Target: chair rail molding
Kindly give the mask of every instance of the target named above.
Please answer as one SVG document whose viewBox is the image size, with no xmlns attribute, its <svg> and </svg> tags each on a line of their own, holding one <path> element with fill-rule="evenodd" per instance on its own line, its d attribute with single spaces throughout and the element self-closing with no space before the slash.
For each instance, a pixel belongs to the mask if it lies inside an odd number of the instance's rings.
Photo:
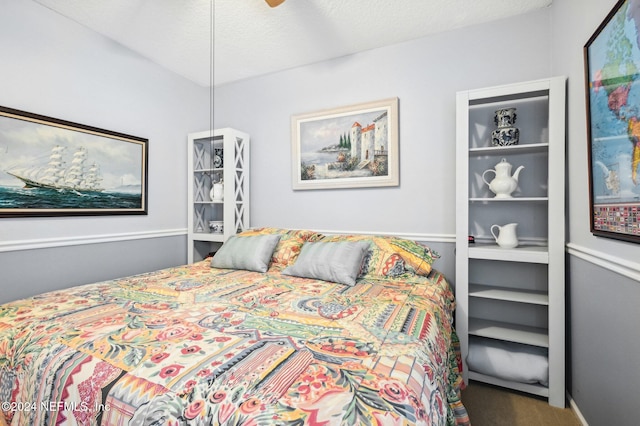
<svg viewBox="0 0 640 426">
<path fill-rule="evenodd" d="M 38 249 L 80 245 L 116 242 L 132 240 L 169 237 L 186 235 L 187 229 L 175 229 L 135 232 L 106 234 L 65 237 L 22 240 L 0 242 L 0 252 Z"/>
<path fill-rule="evenodd" d="M 615 256 L 596 250 L 572 243 L 566 245 L 567 252 L 571 255 L 596 265 L 634 280 L 640 282 L 640 263 L 631 261 Z"/>
</svg>

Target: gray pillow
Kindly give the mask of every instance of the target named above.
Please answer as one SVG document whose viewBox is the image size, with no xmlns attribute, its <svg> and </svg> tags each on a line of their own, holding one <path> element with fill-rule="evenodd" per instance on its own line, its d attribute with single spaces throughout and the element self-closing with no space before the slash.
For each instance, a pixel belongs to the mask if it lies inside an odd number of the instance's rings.
<svg viewBox="0 0 640 426">
<path fill-rule="evenodd" d="M 294 264 L 289 266 L 283 270 L 281 274 L 307 278 L 313 278 L 353 286 L 360 271 L 364 257 L 371 243 L 365 241 L 345 241 L 343 242 L 307 242 L 303 245 L 300 253 Z"/>
<path fill-rule="evenodd" d="M 229 238 L 216 253 L 211 260 L 211 266 L 216 268 L 231 269 L 239 269 L 260 272 L 266 272 L 268 268 L 271 257 L 282 235 L 274 234 L 270 235 L 240 236 L 233 235 Z"/>
</svg>

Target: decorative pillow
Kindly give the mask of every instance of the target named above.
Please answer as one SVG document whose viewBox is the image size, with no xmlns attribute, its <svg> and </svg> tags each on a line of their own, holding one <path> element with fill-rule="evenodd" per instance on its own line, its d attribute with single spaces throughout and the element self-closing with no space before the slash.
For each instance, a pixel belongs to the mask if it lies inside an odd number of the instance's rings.
<svg viewBox="0 0 640 426">
<path fill-rule="evenodd" d="M 306 278 L 312 278 L 354 286 L 366 253 L 369 248 L 370 243 L 365 241 L 353 242 L 349 241 L 337 242 L 324 242 L 308 242 L 304 244 L 296 262 L 282 271 L 282 275 L 289 275 Z"/>
<path fill-rule="evenodd" d="M 240 269 L 259 272 L 266 272 L 273 252 L 280 239 L 280 235 L 275 234 L 273 235 L 265 235 L 245 236 L 235 235 L 230 237 L 215 254 L 211 261 L 211 266 L 216 268 L 231 269 Z"/>
<path fill-rule="evenodd" d="M 381 237 L 366 235 L 334 235 L 330 236 L 326 236 L 320 241 L 366 241 L 370 243 L 370 246 L 363 262 L 362 268 L 359 274 L 359 278 L 369 278 L 392 277 L 400 276 L 406 272 L 404 260 L 393 249 L 388 243 L 388 237 Z"/>
<path fill-rule="evenodd" d="M 405 262 L 398 253 L 390 253 L 383 250 L 375 249 L 370 249 L 367 254 L 365 262 L 363 262 L 363 267 L 360 273 L 360 277 L 398 277 L 406 272 Z"/>
<path fill-rule="evenodd" d="M 363 266 L 360 277 L 378 278 L 382 277 L 393 277 L 401 275 L 408 271 L 420 275 L 430 275 L 432 262 L 440 256 L 427 247 L 413 241 L 390 236 L 348 235 L 324 236 L 321 241 L 368 241 L 372 242 L 370 251 Z"/>
<path fill-rule="evenodd" d="M 272 255 L 270 270 L 279 271 L 292 264 L 298 256 L 304 243 L 310 241 L 317 241 L 323 236 L 315 231 L 305 230 L 292 230 L 269 227 L 250 229 L 238 235 L 268 235 L 277 234 L 281 236 L 280 240 Z"/>
<path fill-rule="evenodd" d="M 400 255 L 408 266 L 415 274 L 427 276 L 431 272 L 433 263 L 435 259 L 440 258 L 439 254 L 428 247 L 417 242 L 409 240 L 397 238 L 393 238 L 390 243 Z"/>
<path fill-rule="evenodd" d="M 469 369 L 481 373 L 511 381 L 526 383 L 539 383 L 548 387 L 549 373 L 548 349 L 517 343 L 481 338 L 470 336 L 469 343 L 470 350 L 467 359 Z"/>
</svg>

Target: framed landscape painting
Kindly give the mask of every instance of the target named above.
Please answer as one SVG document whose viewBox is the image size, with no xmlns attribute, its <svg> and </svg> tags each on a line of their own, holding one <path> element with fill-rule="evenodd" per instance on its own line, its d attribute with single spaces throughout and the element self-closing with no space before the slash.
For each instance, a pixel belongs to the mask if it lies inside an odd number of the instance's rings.
<svg viewBox="0 0 640 426">
<path fill-rule="evenodd" d="M 383 100 L 292 116 L 292 186 L 294 190 L 338 188 L 397 186 L 399 182 L 398 121 L 398 98 L 392 98 Z"/>
<path fill-rule="evenodd" d="M 640 243 L 640 30 L 640 0 L 626 0 L 618 2 L 584 47 L 589 157 L 590 215 L 591 232 L 595 235 Z"/>
<path fill-rule="evenodd" d="M 148 140 L 4 107 L 0 107 L 0 217 L 147 214 L 147 192 Z"/>
</svg>

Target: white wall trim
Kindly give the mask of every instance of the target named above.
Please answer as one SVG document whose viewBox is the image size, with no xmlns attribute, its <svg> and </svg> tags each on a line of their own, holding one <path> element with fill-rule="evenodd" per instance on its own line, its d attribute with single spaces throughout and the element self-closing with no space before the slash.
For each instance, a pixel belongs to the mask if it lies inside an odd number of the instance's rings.
<svg viewBox="0 0 640 426">
<path fill-rule="evenodd" d="M 588 426 L 588 424 L 581 412 L 575 401 L 567 391 L 567 398 L 569 402 L 571 408 L 578 419 L 583 426 Z"/>
<path fill-rule="evenodd" d="M 73 237 L 47 238 L 40 239 L 5 241 L 0 242 L 0 252 L 4 252 L 24 250 L 28 250 L 69 246 L 115 242 L 131 240 L 180 236 L 188 234 L 186 228 L 181 229 L 176 229 L 110 234 L 77 236 Z M 316 231 L 325 234 L 341 234 L 374 235 L 393 236 L 417 241 L 432 242 L 455 243 L 455 234 L 449 234 L 401 233 L 385 232 L 346 231 L 324 230 Z"/>
<path fill-rule="evenodd" d="M 572 243 L 566 245 L 569 254 L 599 266 L 627 277 L 636 281 L 640 281 L 640 263 L 631 261 L 614 256 L 595 250 Z"/>
<path fill-rule="evenodd" d="M 23 240 L 10 241 L 0 242 L 0 252 L 38 249 L 101 243 L 117 242 L 122 241 L 177 236 L 186 235 L 187 231 L 186 229 L 176 229 L 136 232 L 112 234 L 82 236 L 54 238 Z"/>
<path fill-rule="evenodd" d="M 329 235 L 348 235 L 352 234 L 357 235 L 372 235 L 389 236 L 424 242 L 432 242 L 455 243 L 455 234 L 437 234 L 415 233 L 380 232 L 358 231 L 347 231 L 325 230 L 316 230 L 316 232 Z"/>
</svg>

